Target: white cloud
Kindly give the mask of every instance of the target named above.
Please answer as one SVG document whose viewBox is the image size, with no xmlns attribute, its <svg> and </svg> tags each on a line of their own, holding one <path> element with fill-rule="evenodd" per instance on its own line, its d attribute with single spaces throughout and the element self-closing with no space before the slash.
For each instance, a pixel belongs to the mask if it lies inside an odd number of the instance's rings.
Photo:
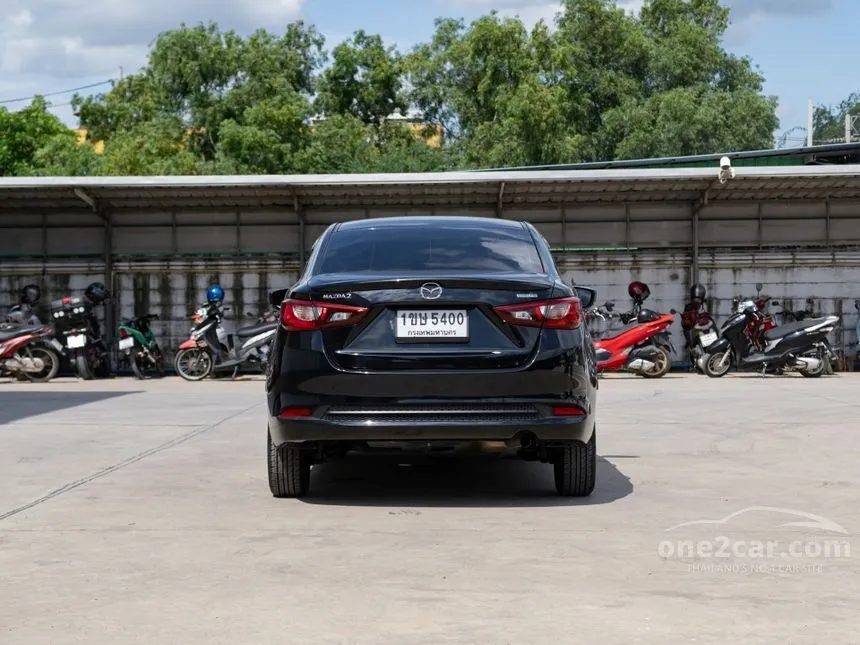
<svg viewBox="0 0 860 645">
<path fill-rule="evenodd" d="M 791 17 L 821 15 L 828 13 L 834 8 L 833 0 L 723 0 L 723 4 L 731 9 L 731 25 L 726 35 L 726 44 L 733 46 L 742 44 L 755 35 L 757 29 L 774 17 Z M 549 2 L 545 0 L 446 0 L 447 5 L 471 11 L 486 12 L 494 9 L 504 16 L 517 16 L 530 28 L 542 18 L 552 27 L 554 17 L 561 8 L 561 1 Z M 616 4 L 630 13 L 637 14 L 647 0 L 616 0 Z"/>
<path fill-rule="evenodd" d="M 233 29 L 245 33 L 263 27 L 279 31 L 289 22 L 300 17 L 305 0 L 167 0 L 2 0 L 3 10 L 0 16 L 0 100 L 65 89 L 117 76 L 120 66 L 128 73 L 137 70 L 145 61 L 149 45 L 159 32 L 176 27 L 183 22 L 190 25 L 209 20 L 216 21 L 222 29 Z M 69 95 L 52 98 L 54 103 L 68 102 Z M 62 110 L 62 117 L 69 122 L 71 116 L 69 110 Z M 25 103 L 6 105 L 13 109 L 23 107 Z"/>
</svg>

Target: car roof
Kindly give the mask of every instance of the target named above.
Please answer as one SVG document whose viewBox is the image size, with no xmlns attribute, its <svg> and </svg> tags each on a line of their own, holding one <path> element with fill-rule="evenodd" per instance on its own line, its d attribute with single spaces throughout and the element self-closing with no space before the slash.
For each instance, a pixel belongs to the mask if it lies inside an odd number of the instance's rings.
<svg viewBox="0 0 860 645">
<path fill-rule="evenodd" d="M 511 231 L 516 230 L 523 231 L 525 227 L 524 223 L 519 221 L 496 218 L 468 216 L 395 216 L 364 219 L 347 221 L 340 224 L 337 230 L 353 230 L 424 226 L 422 227 L 471 228 L 478 227 L 488 230 L 504 230 Z"/>
</svg>

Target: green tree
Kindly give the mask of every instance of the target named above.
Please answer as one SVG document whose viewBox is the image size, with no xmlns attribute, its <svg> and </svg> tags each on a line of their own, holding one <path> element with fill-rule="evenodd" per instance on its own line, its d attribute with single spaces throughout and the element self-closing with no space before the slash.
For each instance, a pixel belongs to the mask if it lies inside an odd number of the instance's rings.
<svg viewBox="0 0 860 645">
<path fill-rule="evenodd" d="M 100 176 L 105 174 L 105 156 L 97 152 L 90 141 L 78 142 L 74 136 L 70 137 L 68 131 L 53 137 L 37 150 L 33 158 L 32 166 L 28 169 L 27 174 L 38 176 Z"/>
<path fill-rule="evenodd" d="M 107 94 L 84 98 L 75 97 L 74 103 L 83 127 L 88 128 L 94 137 L 108 139 L 143 123 L 169 121 L 178 123 L 190 130 L 186 147 L 206 161 L 214 161 L 225 153 L 219 148 L 223 126 L 228 137 L 227 148 L 234 150 L 237 128 L 248 127 L 255 140 L 271 141 L 274 134 L 278 146 L 297 147 L 303 130 L 296 122 L 309 116 L 315 72 L 324 59 L 322 38 L 313 27 L 297 22 L 289 25 L 282 37 L 261 29 L 245 39 L 232 31 L 223 32 L 213 23 L 164 32 L 157 37 L 147 64 L 140 72 L 121 81 Z M 260 120 L 270 118 L 277 122 L 260 133 Z M 254 157 L 245 150 L 242 154 L 247 158 Z"/>
<path fill-rule="evenodd" d="M 845 140 L 845 126 L 846 114 L 855 117 L 860 116 L 860 92 L 854 92 L 836 106 L 816 106 L 813 113 L 813 138 L 816 143 L 823 143 L 840 142 Z"/>
<path fill-rule="evenodd" d="M 36 158 L 39 150 L 57 137 L 64 137 L 67 142 L 74 142 L 75 134 L 56 117 L 48 111 L 48 105 L 43 98 L 37 97 L 24 109 L 14 112 L 0 106 L 0 176 L 15 176 L 31 174 L 36 165 Z"/>
<path fill-rule="evenodd" d="M 609 0 L 565 0 L 552 33 L 541 22 L 530 34 L 518 19 L 500 19 L 494 12 L 466 26 L 462 21 L 438 20 L 433 39 L 410 52 L 405 65 L 412 103 L 443 124 L 454 146 L 461 150 L 466 166 L 541 164 L 687 154 L 771 147 L 777 123 L 775 99 L 762 95 L 763 79 L 748 59 L 729 55 L 721 46 L 729 15 L 717 0 L 647 0 L 639 16 L 628 15 Z"/>
<path fill-rule="evenodd" d="M 378 125 L 388 116 L 398 111 L 405 112 L 407 105 L 401 91 L 402 85 L 401 58 L 393 47 L 386 48 L 381 37 L 377 35 L 369 35 L 361 30 L 356 32 L 351 40 L 341 43 L 333 50 L 331 66 L 322 73 L 318 85 L 319 93 L 316 104 L 320 112 L 325 115 L 339 114 L 356 116 L 365 123 Z"/>
</svg>

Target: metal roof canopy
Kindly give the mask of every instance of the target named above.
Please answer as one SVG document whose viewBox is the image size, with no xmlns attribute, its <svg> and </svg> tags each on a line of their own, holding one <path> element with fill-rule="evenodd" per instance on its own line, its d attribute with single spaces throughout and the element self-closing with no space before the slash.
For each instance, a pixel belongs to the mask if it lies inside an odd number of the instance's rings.
<svg viewBox="0 0 860 645">
<path fill-rule="evenodd" d="M 719 169 L 691 168 L 506 171 L 338 175 L 118 177 L 48 177 L 0 178 L 0 214 L 89 211 L 104 214 L 122 211 L 212 209 L 269 210 L 274 208 L 307 209 L 384 207 L 399 208 L 434 207 L 451 208 L 485 207 L 501 212 L 508 207 L 533 207 L 692 204 L 696 211 L 712 203 L 815 202 L 847 200 L 860 201 L 860 164 L 831 166 L 751 167 L 736 168 L 736 177 L 721 185 L 717 177 Z"/>
</svg>

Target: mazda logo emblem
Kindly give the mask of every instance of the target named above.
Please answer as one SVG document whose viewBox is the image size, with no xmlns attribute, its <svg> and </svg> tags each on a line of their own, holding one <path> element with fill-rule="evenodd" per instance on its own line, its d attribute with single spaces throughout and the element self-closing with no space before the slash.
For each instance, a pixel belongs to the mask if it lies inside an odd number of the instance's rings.
<svg viewBox="0 0 860 645">
<path fill-rule="evenodd" d="M 425 299 L 432 300 L 436 299 L 440 297 L 442 293 L 442 287 L 436 283 L 430 282 L 423 284 L 420 288 L 420 293 L 421 297 Z"/>
</svg>

